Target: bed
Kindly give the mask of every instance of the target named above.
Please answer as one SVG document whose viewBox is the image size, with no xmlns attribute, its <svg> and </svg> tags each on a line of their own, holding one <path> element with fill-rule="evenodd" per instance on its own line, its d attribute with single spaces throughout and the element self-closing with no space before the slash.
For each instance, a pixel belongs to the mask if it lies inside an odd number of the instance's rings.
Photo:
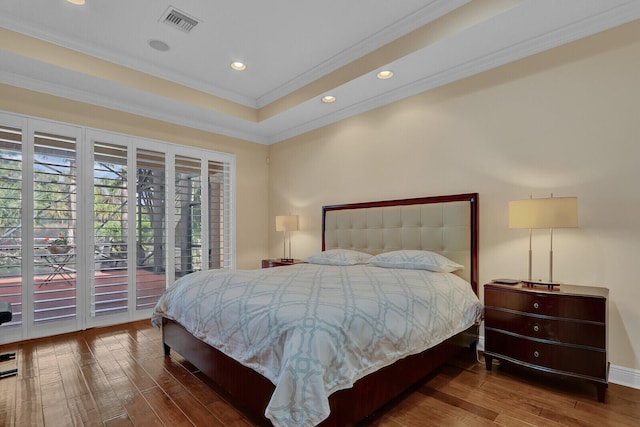
<svg viewBox="0 0 640 427">
<path fill-rule="evenodd" d="M 195 273 L 168 288 L 155 310 L 153 322 L 162 327 L 165 355 L 173 348 L 231 395 L 234 401 L 255 415 L 263 414 L 276 425 L 307 425 L 338 426 L 353 425 L 369 415 L 464 349 L 475 346 L 481 305 L 478 300 L 478 194 L 469 194 L 326 206 L 322 210 L 322 252 L 311 258 L 312 263 L 261 270 L 230 272 L 216 271 Z M 445 270 L 401 269 L 384 263 L 398 260 L 389 254 L 427 254 L 445 259 Z M 422 295 L 428 289 L 444 289 L 439 301 L 448 301 L 449 308 L 431 308 L 422 302 L 437 297 Z M 271 323 L 276 317 L 301 318 L 296 334 Z M 361 255 L 364 261 L 341 265 L 323 261 L 335 255 Z M 356 313 L 353 306 L 384 307 L 384 321 L 375 321 L 376 315 Z M 268 340 L 282 341 L 285 349 L 295 348 L 298 353 L 286 353 L 281 349 L 258 352 Z M 253 323 L 270 334 L 236 328 L 239 323 Z M 432 332 L 431 324 L 451 325 L 445 332 Z M 459 306 L 466 307 L 461 319 L 449 313 Z M 219 336 L 208 336 L 209 325 L 218 325 Z M 329 305 L 327 300 L 344 301 L 344 314 L 339 304 Z M 264 301 L 278 301 L 272 307 Z M 240 313 L 236 321 L 229 314 Z M 314 335 L 330 337 L 321 341 Z M 449 269 L 450 264 L 465 267 Z M 318 300 L 311 299 L 311 294 L 319 295 Z M 376 354 L 362 353 L 365 348 Z M 222 299 L 234 294 L 234 300 Z M 311 334 L 304 330 L 323 331 Z"/>
</svg>

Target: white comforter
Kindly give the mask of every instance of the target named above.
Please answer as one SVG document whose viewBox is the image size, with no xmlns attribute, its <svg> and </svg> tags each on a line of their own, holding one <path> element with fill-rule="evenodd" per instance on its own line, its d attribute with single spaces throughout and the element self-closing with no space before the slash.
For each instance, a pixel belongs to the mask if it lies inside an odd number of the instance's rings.
<svg viewBox="0 0 640 427">
<path fill-rule="evenodd" d="M 156 306 L 152 321 L 158 326 L 163 316 L 178 322 L 195 336 L 266 377 L 276 386 L 265 413 L 275 426 L 310 426 L 318 424 L 329 415 L 328 396 L 335 391 L 351 387 L 356 380 L 403 357 L 423 351 L 464 330 L 479 320 L 481 305 L 468 283 L 454 274 L 412 270 L 387 269 L 364 265 L 342 267 L 299 264 L 293 266 L 246 271 L 203 271 L 184 276 L 169 287 Z"/>
</svg>

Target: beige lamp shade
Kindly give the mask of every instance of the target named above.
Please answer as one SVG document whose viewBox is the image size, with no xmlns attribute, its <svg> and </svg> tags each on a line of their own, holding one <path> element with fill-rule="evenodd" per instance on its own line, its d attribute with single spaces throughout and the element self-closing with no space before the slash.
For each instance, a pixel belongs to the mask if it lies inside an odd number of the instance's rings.
<svg viewBox="0 0 640 427">
<path fill-rule="evenodd" d="M 549 198 L 529 199 L 509 202 L 509 228 L 569 228 L 578 226 L 577 203 L 577 197 L 553 197 Z"/>
<path fill-rule="evenodd" d="M 298 215 L 289 215 L 285 216 L 276 216 L 276 231 L 299 231 L 299 226 Z"/>
</svg>

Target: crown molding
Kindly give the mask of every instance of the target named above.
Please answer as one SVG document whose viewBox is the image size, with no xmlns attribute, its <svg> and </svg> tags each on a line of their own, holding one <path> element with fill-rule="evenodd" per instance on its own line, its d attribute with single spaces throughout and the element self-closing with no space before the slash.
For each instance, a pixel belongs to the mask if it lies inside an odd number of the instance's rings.
<svg viewBox="0 0 640 427">
<path fill-rule="evenodd" d="M 415 13 L 404 18 L 381 30 L 374 35 L 361 41 L 326 60 L 317 66 L 297 76 L 280 86 L 259 97 L 256 102 L 257 107 L 261 108 L 299 89 L 352 62 L 355 58 L 359 58 L 429 23 L 470 2 L 472 0 L 438 0 L 430 3 Z"/>
<path fill-rule="evenodd" d="M 20 34 L 53 44 L 65 49 L 69 49 L 83 54 L 116 64 L 162 79 L 175 83 L 252 108 L 256 108 L 256 100 L 252 98 L 221 88 L 210 83 L 195 80 L 179 73 L 175 73 L 165 69 L 151 66 L 137 58 L 125 55 L 113 55 L 110 51 L 91 45 L 82 44 L 75 39 L 52 33 L 42 28 L 26 23 L 11 15 L 0 15 L 0 26 Z"/>
<path fill-rule="evenodd" d="M 258 123 L 250 122 L 185 103 L 131 88 L 109 91 L 109 85 L 117 85 L 89 76 L 82 77 L 86 87 L 87 79 L 96 79 L 97 87 L 102 87 L 102 93 L 88 89 L 80 89 L 72 71 L 67 70 L 69 74 L 54 83 L 46 81 L 51 65 L 44 67 L 32 67 L 28 61 L 21 64 L 30 71 L 21 76 L 20 69 L 0 70 L 0 82 L 61 97 L 151 118 L 261 144 L 272 144 L 401 100 L 529 56 L 640 18 L 640 2 L 628 1 L 619 6 L 597 15 L 591 16 L 556 30 L 520 41 L 481 56 L 457 63 L 447 68 L 384 93 L 380 93 L 327 114 L 286 119 L 288 112 L 283 112 L 276 121 L 268 120 Z M 110 86 L 119 89 L 125 86 Z M 36 68 L 40 73 L 34 75 Z"/>
<path fill-rule="evenodd" d="M 492 53 L 454 66 L 422 79 L 417 80 L 388 92 L 382 93 L 339 110 L 267 137 L 268 144 L 272 144 L 319 128 L 345 119 L 401 100 L 471 76 L 565 44 L 632 21 L 640 18 L 640 9 L 637 4 L 630 2 L 606 12 L 583 20 L 573 24 L 515 44 Z"/>
<path fill-rule="evenodd" d="M 66 84 L 57 84 L 0 70 L 0 82 L 6 84 L 62 98 L 106 108 L 178 125 L 205 131 L 260 144 L 267 144 L 266 138 L 258 132 L 247 131 L 251 124 L 236 118 L 240 124 L 234 127 L 227 123 L 215 124 L 211 117 L 212 112 L 204 109 L 140 91 L 129 89 L 132 96 L 126 99 L 119 100 L 114 97 L 106 97 L 100 94 L 78 89 Z M 194 111 L 202 113 L 200 119 L 189 113 Z M 227 116 L 221 116 L 221 122 L 232 120 Z M 140 100 L 148 100 L 146 104 L 141 103 Z M 175 114 L 181 110 L 183 114 Z M 244 127 L 241 131 L 238 127 Z"/>
</svg>

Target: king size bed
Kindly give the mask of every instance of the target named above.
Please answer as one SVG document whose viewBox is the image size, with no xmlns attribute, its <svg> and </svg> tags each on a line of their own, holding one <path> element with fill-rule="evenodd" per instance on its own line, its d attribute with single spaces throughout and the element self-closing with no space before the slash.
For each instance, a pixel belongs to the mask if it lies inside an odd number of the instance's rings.
<svg viewBox="0 0 640 427">
<path fill-rule="evenodd" d="M 326 206 L 322 215 L 322 252 L 312 255 L 305 264 L 248 271 L 202 271 L 185 276 L 169 287 L 158 303 L 152 321 L 162 328 L 165 355 L 173 348 L 210 378 L 242 406 L 256 415 L 262 415 L 276 426 L 345 426 L 357 423 L 466 348 L 473 347 L 477 340 L 477 326 L 481 313 L 478 291 L 478 194 L 469 194 Z"/>
</svg>

